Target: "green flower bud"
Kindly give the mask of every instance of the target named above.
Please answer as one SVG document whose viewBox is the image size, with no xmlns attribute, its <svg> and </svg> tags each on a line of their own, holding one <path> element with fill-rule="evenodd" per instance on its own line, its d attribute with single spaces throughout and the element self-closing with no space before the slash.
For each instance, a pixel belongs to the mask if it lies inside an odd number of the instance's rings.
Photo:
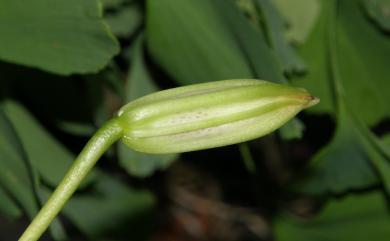
<svg viewBox="0 0 390 241">
<path fill-rule="evenodd" d="M 203 149 L 238 143 L 259 137 L 268 134 L 281 126 L 303 109 L 318 103 L 318 99 L 310 95 L 306 90 L 257 80 L 226 80 L 177 88 L 154 93 L 129 103 L 120 110 L 117 117 L 110 120 L 95 133 L 75 160 L 73 164 L 63 179 L 49 199 L 20 238 L 19 241 L 37 241 L 101 156 L 114 142 L 121 138 L 132 149 L 149 153 L 176 153 Z"/>
<path fill-rule="evenodd" d="M 175 88 L 151 94 L 129 103 L 118 112 L 118 121 L 123 129 L 123 140 L 130 148 L 141 152 L 152 153 L 178 153 L 216 147 L 239 143 L 263 136 L 279 128 L 303 109 L 318 103 L 318 99 L 310 95 L 306 90 L 259 80 L 226 80 Z"/>
</svg>

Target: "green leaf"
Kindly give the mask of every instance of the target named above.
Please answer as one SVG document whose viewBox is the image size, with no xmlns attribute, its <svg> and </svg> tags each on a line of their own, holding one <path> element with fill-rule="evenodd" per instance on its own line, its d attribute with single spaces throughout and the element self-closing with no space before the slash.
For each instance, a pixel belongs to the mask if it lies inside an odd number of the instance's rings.
<svg viewBox="0 0 390 241">
<path fill-rule="evenodd" d="M 134 3 L 130 5 L 119 8 L 115 13 L 109 13 L 105 15 L 105 19 L 112 31 L 116 36 L 121 38 L 130 36 L 132 34 L 141 26 L 143 18 L 142 14 L 142 10 L 140 8 L 137 4 Z"/>
<path fill-rule="evenodd" d="M 119 146 L 119 160 L 122 167 L 123 167 L 132 175 L 140 177 L 145 177 L 151 175 L 154 171 L 168 167 L 178 156 L 173 154 L 163 155 L 154 155 L 137 152 L 130 149 L 120 141 Z M 159 89 L 153 81 L 145 64 L 143 53 L 143 37 L 139 37 L 133 47 L 132 64 L 125 89 L 126 95 L 126 102 L 129 102 L 139 97 L 158 91 Z"/>
<path fill-rule="evenodd" d="M 340 1 L 338 12 L 344 13 L 339 15 L 337 27 L 337 46 L 335 51 L 337 52 L 340 75 L 345 93 L 345 99 L 350 107 L 370 126 L 377 124 L 384 118 L 390 118 L 390 96 L 387 91 L 390 89 L 390 81 L 387 79 L 390 74 L 390 69 L 388 66 L 388 56 L 390 56 L 390 42 L 389 38 L 371 26 L 369 20 L 367 20 L 362 12 L 359 4 L 352 0 Z"/>
<path fill-rule="evenodd" d="M 309 68 L 309 74 L 294 83 L 305 87 L 312 93 L 320 98 L 322 104 L 310 109 L 309 111 L 322 112 L 332 112 L 332 104 L 333 102 L 331 76 L 327 65 L 328 61 L 335 63 L 347 104 L 367 125 L 372 126 L 380 122 L 382 119 L 390 117 L 390 97 L 387 93 L 390 88 L 390 82 L 387 78 L 390 74 L 390 70 L 387 64 L 388 60 L 387 56 L 390 56 L 390 42 L 387 36 L 384 35 L 371 26 L 370 22 L 365 17 L 356 1 L 346 0 L 348 1 L 341 1 L 337 6 L 337 11 L 344 13 L 336 16 L 328 16 L 330 1 L 323 1 L 322 15 L 313 33 L 301 50 L 302 55 Z M 327 38 L 328 27 L 328 21 L 335 21 L 335 25 L 334 29 L 336 37 L 332 38 Z M 333 44 L 337 55 L 334 59 L 329 59 L 328 53 L 328 49 L 329 44 Z"/>
<path fill-rule="evenodd" d="M 329 73 L 328 64 L 327 31 L 330 7 L 330 1 L 324 1 L 321 10 L 321 14 L 313 30 L 305 43 L 300 47 L 298 52 L 305 62 L 307 66 L 307 72 L 305 75 L 293 78 L 292 83 L 297 86 L 305 87 L 308 90 L 315 96 L 320 98 L 321 103 L 306 110 L 308 113 L 329 113 L 333 114 L 334 108 L 334 101 L 332 93 L 331 77 L 331 73 Z"/>
<path fill-rule="evenodd" d="M 103 5 L 104 8 L 107 9 L 117 9 L 121 7 L 124 3 L 128 1 L 128 0 L 100 0 Z M 130 0 L 131 1 L 133 0 Z"/>
<path fill-rule="evenodd" d="M 389 32 L 390 30 L 390 0 L 363 0 L 364 5 L 366 11 L 370 18 L 372 18 L 377 24 L 381 29 Z"/>
<path fill-rule="evenodd" d="M 65 173 L 69 168 L 75 156 L 71 153 L 38 123 L 32 115 L 21 105 L 15 102 L 7 101 L 4 105 L 4 109 L 12 123 L 25 149 L 26 153 L 43 180 L 49 184 L 54 186 L 58 184 L 65 174 Z"/>
<path fill-rule="evenodd" d="M 267 31 L 272 47 L 280 60 L 282 62 L 284 71 L 289 74 L 294 73 L 299 73 L 304 72 L 306 68 L 304 63 L 296 53 L 294 48 L 289 44 L 285 38 L 284 34 L 285 28 L 284 23 L 279 14 L 276 8 L 271 4 L 269 0 L 256 0 L 256 2 L 263 16 Z"/>
<path fill-rule="evenodd" d="M 386 191 L 390 194 L 390 154 L 379 138 L 378 138 L 366 127 L 360 121 L 356 124 L 359 125 L 361 133 L 363 136 L 362 140 L 366 150 L 367 154 L 370 159 L 372 164 L 374 165 L 378 172 L 381 178 Z M 358 118 L 355 119 L 359 120 Z"/>
<path fill-rule="evenodd" d="M 189 84 L 223 79 L 246 78 L 252 77 L 251 68 L 246 64 L 245 56 L 240 50 L 240 46 L 237 42 L 219 14 L 212 1 L 204 0 L 194 0 L 186 1 L 168 0 L 164 1 L 156 0 L 147 0 L 147 40 L 148 48 L 153 57 L 163 69 L 178 81 L 183 84 Z"/>
<path fill-rule="evenodd" d="M 139 190 L 131 188 L 127 185 L 116 180 L 111 177 L 101 174 L 92 193 L 74 195 L 65 207 L 63 211 L 65 216 L 92 240 L 103 239 L 107 236 L 114 236 L 121 237 L 121 240 L 129 240 L 127 238 L 131 236 L 133 240 L 145 240 L 145 229 L 150 228 L 152 224 L 149 213 L 154 210 L 155 201 L 154 197 L 151 193 L 144 190 Z"/>
<path fill-rule="evenodd" d="M 386 198 L 379 192 L 373 192 L 368 194 L 350 195 L 338 200 L 333 200 L 328 203 L 318 216 L 310 220 L 300 220 L 296 218 L 285 216 L 278 218 L 275 223 L 275 232 L 276 240 L 281 241 L 336 241 L 345 240 L 364 241 L 369 240 L 386 241 L 390 235 L 390 217 L 388 213 Z"/>
<path fill-rule="evenodd" d="M 16 129 L 8 116 L 5 110 L 7 104 L 2 103 L 0 107 L 0 177 L 0 212 L 4 212 L 8 217 L 13 218 L 19 217 L 21 214 L 21 208 L 25 214 L 26 213 L 29 218 L 33 218 L 38 211 L 39 197 L 39 192 L 40 190 L 38 173 L 35 168 L 35 167 L 28 157 L 23 145 L 22 141 L 19 137 Z M 65 236 L 65 232 L 61 232 L 61 225 L 58 220 L 56 220 L 50 227 L 51 234 L 55 240 L 64 240 Z M 6 210 L 1 209 L 6 208 Z"/>
<path fill-rule="evenodd" d="M 236 43 L 238 48 L 243 56 L 245 56 L 245 60 L 246 64 L 251 70 L 252 77 L 276 82 L 285 82 L 286 80 L 283 75 L 283 69 L 280 61 L 272 48 L 268 44 L 266 37 L 265 38 L 266 33 L 264 29 L 252 22 L 247 18 L 245 16 L 232 1 L 218 0 L 216 1 L 212 1 L 215 11 L 220 13 L 225 27 L 228 28 L 230 36 Z"/>
<path fill-rule="evenodd" d="M 102 19 L 102 13 L 100 3 L 96 0 L 86 0 L 82 1 L 74 0 L 67 1 L 55 0 L 40 0 L 23 2 L 11 0 L 3 0 L 0 12 L 0 35 L 2 36 L 0 40 L 0 59 L 10 62 L 34 67 L 58 74 L 67 75 L 75 73 L 87 73 L 96 72 L 104 67 L 113 56 L 120 50 L 117 42 Z"/>
<path fill-rule="evenodd" d="M 39 131 L 36 133 L 32 130 L 25 129 L 21 124 L 24 121 L 35 121 L 25 113 L 23 113 L 23 109 L 15 103 L 5 102 L 0 110 L 0 131 L 9 143 L 5 144 L 0 138 L 0 171 L 4 172 L 0 174 L 0 187 L 4 184 L 6 189 L 24 210 L 30 218 L 34 217 L 38 210 L 38 204 L 41 204 L 40 195 L 41 188 L 38 175 L 41 169 L 36 167 L 36 163 L 30 159 L 31 149 L 30 144 L 35 140 L 34 146 L 40 149 L 49 147 L 53 149 L 53 145 L 44 146 L 41 144 L 49 144 L 41 137 Z M 64 240 L 66 235 L 59 220 L 55 219 L 50 226 L 50 232 L 55 240 Z M 38 134 L 38 136 L 31 136 L 27 138 L 36 138 L 31 141 L 31 139 L 27 141 L 28 147 L 27 149 L 22 145 L 26 144 L 26 133 L 34 134 Z M 28 131 L 22 134 L 23 138 L 19 138 L 20 131 Z M 35 158 L 40 154 L 34 153 L 31 158 Z M 16 124 L 12 122 L 16 116 Z M 12 150 L 6 146 L 11 144 Z M 56 165 L 53 170 L 49 170 L 55 173 Z M 33 123 L 28 127 L 34 127 Z M 52 157 L 51 161 L 57 159 Z M 7 130 L 2 129 L 7 127 Z M 36 142 L 38 140 L 43 142 Z M 42 145 L 39 147 L 36 145 Z M 53 177 L 60 178 L 62 177 Z"/>
<path fill-rule="evenodd" d="M 360 189 L 375 185 L 379 181 L 375 170 L 371 164 L 367 151 L 367 147 L 365 137 L 361 135 L 359 129 L 349 115 L 345 108 L 341 107 L 339 111 L 337 121 L 338 125 L 335 133 L 330 143 L 315 155 L 311 161 L 310 165 L 304 176 L 299 177 L 299 181 L 294 188 L 298 191 L 316 195 L 327 193 L 342 193 L 346 191 Z"/>
<path fill-rule="evenodd" d="M 34 170 L 26 156 L 22 146 L 13 126 L 10 121 L 4 113 L 2 108 L 0 110 L 0 182 L 0 186 L 6 190 L 18 204 L 22 207 L 29 217 L 32 217 L 38 210 L 37 196 L 35 192 L 38 182 L 35 175 Z"/>
<path fill-rule="evenodd" d="M 14 219 L 18 218 L 22 215 L 22 211 L 21 210 L 17 205 L 14 200 L 10 197 L 4 189 L 0 186 L 0 215 L 2 215 L 10 219 Z"/>
<path fill-rule="evenodd" d="M 329 192 L 340 193 L 353 189 L 366 188 L 375 184 L 378 174 L 388 192 L 390 192 L 390 159 L 375 136 L 370 131 L 367 125 L 380 121 L 389 114 L 384 110 L 386 102 L 383 89 L 389 89 L 384 78 L 371 70 L 375 69 L 382 72 L 388 72 L 380 62 L 377 66 L 367 65 L 361 65 L 362 61 L 368 62 L 362 56 L 370 52 L 375 53 L 375 46 L 369 51 L 360 49 L 353 52 L 350 46 L 360 43 L 357 36 L 348 40 L 348 47 L 345 39 L 353 28 L 352 23 L 358 25 L 365 21 L 359 10 L 357 3 L 351 0 L 336 3 L 332 1 L 324 1 L 323 14 L 319 22 L 319 31 L 317 37 L 322 35 L 325 41 L 318 45 L 324 47 L 324 52 L 315 58 L 322 61 L 314 62 L 315 67 L 302 82 L 296 81 L 314 92 L 322 93 L 331 114 L 336 116 L 337 128 L 333 140 L 313 158 L 313 162 L 309 169 L 310 175 L 301 180 L 299 187 L 302 191 L 314 194 L 321 194 Z M 363 39 L 379 40 L 383 38 L 375 34 L 377 33 L 368 31 Z M 314 83 L 315 77 L 325 73 L 328 78 L 319 78 Z M 336 104 L 335 112 L 330 107 L 331 100 Z M 388 51 L 385 42 L 381 42 L 384 52 Z M 383 57 L 380 53 L 376 52 L 378 60 Z M 336 11 L 344 12 L 336 16 Z M 369 26 L 362 26 L 362 28 L 369 28 Z M 367 42 L 366 47 L 372 44 Z M 372 73 L 371 77 L 367 73 Z M 365 85 L 365 89 L 360 88 Z"/>
<path fill-rule="evenodd" d="M 383 120 L 390 117 L 390 109 L 389 104 L 390 98 L 386 90 L 390 88 L 390 84 L 384 76 L 390 74 L 390 70 L 385 63 L 381 62 L 388 60 L 384 56 L 390 55 L 390 41 L 381 33 L 370 27 L 369 22 L 364 17 L 359 4 L 353 0 L 340 2 L 338 11 L 347 12 L 341 16 L 337 26 L 339 31 L 332 39 L 339 44 L 334 46 L 332 50 L 334 57 L 333 62 L 337 62 L 340 67 L 332 67 L 338 72 L 334 79 L 338 80 L 335 84 L 340 96 L 347 104 L 364 138 L 366 151 L 372 163 L 377 169 L 381 177 L 387 192 L 390 193 L 390 156 L 383 148 L 381 144 L 375 135 L 371 133 L 367 126 L 379 123 Z M 351 41 L 355 39 L 355 49 L 348 49 L 347 41 Z M 340 26 L 344 26 L 345 36 L 340 30 Z M 345 61 L 349 61 L 354 67 L 346 65 Z M 365 49 L 371 45 L 374 46 L 369 50 Z M 362 27 L 367 31 L 359 31 Z M 358 72 L 352 70 L 358 68 Z M 365 36 L 360 39 L 360 35 Z M 347 35 L 351 39 L 346 39 Z"/>
<path fill-rule="evenodd" d="M 286 37 L 288 40 L 298 44 L 304 43 L 311 32 L 319 16 L 321 7 L 320 0 L 295 0 L 293 1 L 289 0 L 272 0 L 271 2 L 275 4 L 276 7 L 283 16 L 287 22 L 288 28 L 286 33 Z"/>
</svg>

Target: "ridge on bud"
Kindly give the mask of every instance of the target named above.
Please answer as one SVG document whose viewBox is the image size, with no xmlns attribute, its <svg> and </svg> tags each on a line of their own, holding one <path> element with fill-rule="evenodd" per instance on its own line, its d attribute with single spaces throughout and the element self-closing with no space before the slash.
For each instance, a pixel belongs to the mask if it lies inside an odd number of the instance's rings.
<svg viewBox="0 0 390 241">
<path fill-rule="evenodd" d="M 178 153 L 216 147 L 243 142 L 263 136 L 279 128 L 303 109 L 319 103 L 319 99 L 310 95 L 305 89 L 288 86 L 260 80 L 241 79 L 219 81 L 174 88 L 154 93 L 131 102 L 119 110 L 117 119 L 123 129 L 123 140 L 126 145 L 137 151 L 149 153 Z"/>
</svg>

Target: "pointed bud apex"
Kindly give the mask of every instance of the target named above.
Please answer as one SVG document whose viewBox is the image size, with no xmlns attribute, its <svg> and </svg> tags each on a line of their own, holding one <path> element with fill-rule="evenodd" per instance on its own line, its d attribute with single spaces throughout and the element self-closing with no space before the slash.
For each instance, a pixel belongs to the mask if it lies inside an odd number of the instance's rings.
<svg viewBox="0 0 390 241">
<path fill-rule="evenodd" d="M 140 152 L 153 153 L 177 153 L 210 148 L 239 143 L 263 136 L 279 128 L 303 109 L 318 103 L 318 99 L 310 95 L 306 90 L 259 80 L 226 80 L 181 87 L 162 91 L 145 96 L 126 105 L 118 112 L 118 119 L 124 130 L 123 141 L 131 148 Z"/>
</svg>

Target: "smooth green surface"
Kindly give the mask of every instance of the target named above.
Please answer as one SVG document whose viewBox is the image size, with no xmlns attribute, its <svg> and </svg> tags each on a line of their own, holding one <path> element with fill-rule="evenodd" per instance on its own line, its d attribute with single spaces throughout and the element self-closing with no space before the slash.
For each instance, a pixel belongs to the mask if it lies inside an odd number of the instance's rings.
<svg viewBox="0 0 390 241">
<path fill-rule="evenodd" d="M 374 20 L 382 30 L 389 32 L 390 30 L 390 0 L 363 0 L 364 5 L 366 9 L 367 13 L 370 17 L 370 18 Z"/>
<path fill-rule="evenodd" d="M 168 0 L 164 1 L 156 0 L 147 0 L 147 7 L 148 15 L 146 21 L 146 37 L 149 50 L 153 57 L 164 70 L 180 83 L 187 84 L 223 79 L 240 78 L 248 78 L 252 77 L 251 69 L 246 62 L 245 54 L 242 53 L 240 46 L 232 34 L 228 26 L 226 26 L 218 12 L 218 6 L 214 6 L 214 1 L 205 0 L 187 1 Z"/>
<path fill-rule="evenodd" d="M 118 147 L 119 161 L 122 167 L 126 169 L 129 174 L 139 177 L 145 177 L 151 175 L 157 170 L 161 170 L 167 168 L 178 156 L 174 154 L 158 155 L 152 155 L 135 151 L 127 147 L 124 143 L 120 142 Z M 125 90 L 125 101 L 129 102 L 145 95 L 158 91 L 159 89 L 154 82 L 145 63 L 143 51 L 143 36 L 140 36 L 137 40 L 133 47 L 132 58 L 133 63 L 130 69 Z"/>
<path fill-rule="evenodd" d="M 329 144 L 316 154 L 312 160 L 308 169 L 300 179 L 299 185 L 295 187 L 296 191 L 318 195 L 326 193 L 342 193 L 347 191 L 366 188 L 378 184 L 379 180 L 376 171 L 370 162 L 370 156 L 367 154 L 368 150 L 363 137 L 356 125 L 346 111 L 343 107 L 339 110 L 336 131 L 332 139 Z"/>
<path fill-rule="evenodd" d="M 10 195 L 1 187 L 0 188 L 0 214 L 5 216 L 6 218 L 13 219 L 19 218 L 22 214 L 22 210 L 18 207 L 12 199 Z"/>
<path fill-rule="evenodd" d="M 30 218 L 37 212 L 38 208 L 36 189 L 37 185 L 37 180 L 35 175 L 35 171 L 32 167 L 30 162 L 27 158 L 16 132 L 9 119 L 5 114 L 1 105 L 0 112 L 0 168 L 0 186 L 11 195 L 13 199 L 17 201 Z"/>
<path fill-rule="evenodd" d="M 109 9 L 116 9 L 121 7 L 121 5 L 122 5 L 126 2 L 131 2 L 134 0 L 101 0 L 102 4 L 103 4 L 104 8 Z"/>
<path fill-rule="evenodd" d="M 390 69 L 388 64 L 390 53 L 390 42 L 388 37 L 376 29 L 364 15 L 357 2 L 352 0 L 340 1 L 338 12 L 339 11 L 344 13 L 338 15 L 337 28 L 337 46 L 335 51 L 338 52 L 340 76 L 345 94 L 345 98 L 348 104 L 358 116 L 370 126 L 377 125 L 383 118 L 390 118 L 390 94 L 389 96 L 390 82 L 388 76 L 390 76 Z"/>
<path fill-rule="evenodd" d="M 305 42 L 311 32 L 312 31 L 319 16 L 321 7 L 321 0 L 293 0 L 295 1 L 287 0 L 270 0 L 275 6 L 279 11 L 281 15 L 285 18 L 287 26 L 286 36 L 287 40 L 300 44 Z"/>
<path fill-rule="evenodd" d="M 319 215 L 311 219 L 304 221 L 296 218 L 285 216 L 280 217 L 274 222 L 275 239 L 279 241 L 363 241 L 371 240 L 386 241 L 390 235 L 390 216 L 389 218 L 386 199 L 380 191 L 373 192 L 358 195 L 354 194 L 338 199 L 330 200 L 325 206 Z"/>
<path fill-rule="evenodd" d="M 327 36 L 327 29 L 329 17 L 329 10 L 331 3 L 330 1 L 324 1 L 321 9 L 321 13 L 313 30 L 308 37 L 306 42 L 299 48 L 299 53 L 306 63 L 308 71 L 304 76 L 294 76 L 292 83 L 297 86 L 303 86 L 309 90 L 313 95 L 318 96 L 321 100 L 321 104 L 307 110 L 308 112 L 317 113 L 332 113 L 334 110 L 334 101 L 332 93 L 331 74 L 329 73 L 327 55 L 328 55 Z"/>
<path fill-rule="evenodd" d="M 66 171 L 70 166 L 74 158 L 73 154 L 69 152 L 66 148 L 47 132 L 23 106 L 15 102 L 9 101 L 5 103 L 5 110 L 21 140 L 25 149 L 27 155 L 37 170 L 40 176 L 44 181 L 53 186 L 57 185 L 64 175 Z"/>
<path fill-rule="evenodd" d="M 41 185 L 39 181 L 39 172 L 26 149 L 24 140 L 19 136 L 18 129 L 12 121 L 14 121 L 9 112 L 10 103 L 2 103 L 1 115 L 2 121 L 1 125 L 3 129 L 0 130 L 3 136 L 5 142 L 1 143 L 0 158 L 1 181 L 0 186 L 4 186 L 6 192 L 9 196 L 4 197 L 2 204 L 7 206 L 6 214 L 11 215 L 18 215 L 17 209 L 21 208 L 26 213 L 28 217 L 32 219 L 38 210 L 38 205 L 42 204 L 40 198 Z M 55 240 L 64 240 L 65 235 L 61 225 L 58 220 L 54 220 L 52 225 L 50 225 L 50 232 Z"/>
<path fill-rule="evenodd" d="M 258 6 L 261 10 L 261 14 L 263 15 L 263 20 L 265 24 L 268 31 L 268 38 L 272 47 L 277 55 L 282 64 L 284 71 L 289 74 L 294 73 L 303 73 L 306 69 L 305 65 L 301 59 L 296 53 L 295 49 L 288 43 L 284 35 L 285 31 L 285 23 L 278 12 L 274 5 L 268 0 L 256 0 Z"/>
<path fill-rule="evenodd" d="M 8 62 L 15 63 L 38 68 L 54 73 L 66 75 L 76 73 L 87 73 L 96 72 L 104 67 L 113 56 L 118 53 L 119 47 L 117 42 L 106 25 L 102 20 L 102 15 L 100 3 L 96 0 L 71 0 L 67 1 L 57 0 L 38 0 L 32 1 L 10 0 L 2 0 L 0 11 L 0 59 Z"/>
<path fill-rule="evenodd" d="M 215 9 L 216 13 L 219 13 L 224 23 L 224 26 L 229 29 L 229 34 L 235 41 L 240 51 L 245 57 L 245 63 L 251 71 L 252 78 L 262 79 L 275 82 L 285 82 L 286 80 L 283 75 L 283 68 L 277 55 L 268 42 L 266 37 L 267 33 L 267 29 L 262 28 L 260 24 L 255 24 L 246 17 L 244 12 L 240 11 L 233 1 L 216 0 L 218 1 L 211 1 Z M 239 78 L 244 78 L 244 74 Z M 217 79 L 225 79 L 221 77 Z"/>
<path fill-rule="evenodd" d="M 387 90 L 390 89 L 390 82 L 387 77 L 390 73 L 388 66 L 388 56 L 390 56 L 390 42 L 387 37 L 375 28 L 365 16 L 363 11 L 359 8 L 359 4 L 354 1 L 347 0 L 341 2 L 335 6 L 331 6 L 333 1 L 322 1 L 323 5 L 320 18 L 315 29 L 309 39 L 302 47 L 300 51 L 310 70 L 303 78 L 294 81 L 295 84 L 306 87 L 312 94 L 318 96 L 321 100 L 321 104 L 309 111 L 319 112 L 332 112 L 332 106 L 333 98 L 332 92 L 334 87 L 332 83 L 329 71 L 329 63 L 337 61 L 336 65 L 340 76 L 339 82 L 343 86 L 343 90 L 345 95 L 345 100 L 350 108 L 371 127 L 384 118 L 389 118 L 390 114 L 390 106 L 386 103 L 390 103 L 390 97 Z M 332 31 L 335 31 L 335 37 L 329 38 L 328 34 L 329 26 L 329 21 L 334 21 L 335 26 Z M 329 44 L 334 45 L 337 56 L 333 59 L 329 59 Z M 334 14 L 329 17 L 329 8 L 336 8 L 337 13 L 341 12 L 344 14 Z"/>
<path fill-rule="evenodd" d="M 125 6 L 110 14 L 110 13 L 106 14 L 104 18 L 114 35 L 120 38 L 124 38 L 129 36 L 134 33 L 137 29 L 141 27 L 142 21 L 143 21 L 142 10 L 137 4 L 133 3 L 132 5 Z"/>
<path fill-rule="evenodd" d="M 330 143 L 315 155 L 312 163 L 309 167 L 307 176 L 301 180 L 297 190 L 313 194 L 334 193 L 340 193 L 350 190 L 367 188 L 377 183 L 375 175 L 382 180 L 387 191 L 390 192 L 390 158 L 377 142 L 376 137 L 370 131 L 367 125 L 383 119 L 390 113 L 384 111 L 385 103 L 384 91 L 389 82 L 384 81 L 385 77 L 376 73 L 368 75 L 367 71 L 376 68 L 383 73 L 390 71 L 381 63 L 371 67 L 361 66 L 355 60 L 366 60 L 362 58 L 358 58 L 356 54 L 375 54 L 378 59 L 384 57 L 380 52 L 375 52 L 376 46 L 368 51 L 361 49 L 357 52 L 348 51 L 353 44 L 346 45 L 345 38 L 351 29 L 345 30 L 345 24 L 356 24 L 363 24 L 365 20 L 357 5 L 354 1 L 343 1 L 339 5 L 334 1 L 329 1 L 323 8 L 323 15 L 318 23 L 322 26 L 323 46 L 328 53 L 319 56 L 322 62 L 315 62 L 317 68 L 301 81 L 296 81 L 316 93 L 326 101 L 332 97 L 335 104 L 334 111 L 329 113 L 336 116 L 336 132 Z M 359 40 L 370 38 L 378 40 L 383 38 L 378 36 L 373 26 L 367 26 L 363 28 L 369 32 Z M 328 78 L 319 78 L 314 83 L 314 77 L 326 72 Z M 384 41 L 381 46 L 383 51 L 387 51 L 387 45 Z M 348 42 L 355 43 L 360 43 L 356 38 Z M 344 15 L 337 15 L 338 11 L 342 11 Z M 373 60 L 364 63 L 377 61 Z M 356 69 L 356 65 L 361 67 Z"/>
</svg>

